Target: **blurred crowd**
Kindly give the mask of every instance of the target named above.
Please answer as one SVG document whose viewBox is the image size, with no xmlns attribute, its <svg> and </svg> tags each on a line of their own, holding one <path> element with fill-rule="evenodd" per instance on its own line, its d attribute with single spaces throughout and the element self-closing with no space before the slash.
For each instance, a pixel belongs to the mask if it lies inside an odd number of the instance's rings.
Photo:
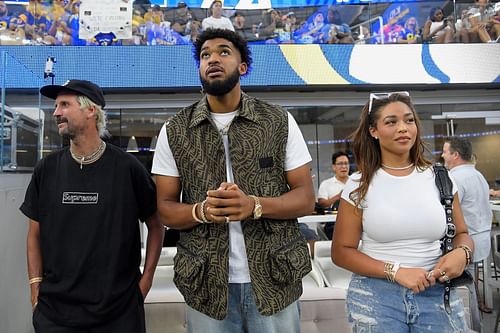
<svg viewBox="0 0 500 333">
<path fill-rule="evenodd" d="M 134 4 L 132 16 L 132 39 L 117 39 L 113 32 L 102 32 L 90 39 L 79 39 L 80 22 L 79 18 L 80 0 L 30 0 L 28 5 L 8 5 L 0 0 L 0 45 L 179 45 L 192 43 L 203 29 L 214 27 L 234 30 L 252 43 L 276 44 L 280 43 L 309 44 L 313 43 L 332 44 L 378 44 L 449 43 L 453 42 L 470 43 L 491 43 L 500 41 L 500 3 L 491 3 L 487 0 L 476 0 L 461 9 L 433 7 L 424 15 L 415 15 L 409 10 L 397 6 L 387 8 L 388 14 L 384 14 L 384 7 L 367 5 L 303 7 L 257 10 L 240 10 L 224 9 L 223 4 L 220 0 L 213 1 L 209 9 L 189 8 L 185 2 L 181 0 L 174 7 L 164 8 L 157 6 Z M 420 12 L 426 9 L 421 7 Z"/>
</svg>

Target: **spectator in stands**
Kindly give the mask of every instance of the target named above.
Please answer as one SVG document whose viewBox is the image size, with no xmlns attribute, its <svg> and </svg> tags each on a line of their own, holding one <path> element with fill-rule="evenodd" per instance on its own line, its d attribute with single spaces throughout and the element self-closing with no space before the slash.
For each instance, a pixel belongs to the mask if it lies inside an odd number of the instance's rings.
<svg viewBox="0 0 500 333">
<path fill-rule="evenodd" d="M 10 16 L 9 13 L 8 8 L 4 1 L 0 1 L 0 44 L 5 45 L 22 45 L 25 39 L 25 35 L 23 27 L 22 21 L 16 17 Z"/>
<path fill-rule="evenodd" d="M 328 8 L 327 20 L 327 24 L 322 28 L 322 33 L 321 42 L 331 44 L 350 44 L 354 43 L 351 30 L 348 24 L 344 23 L 341 16 L 340 12 L 332 6 Z"/>
<path fill-rule="evenodd" d="M 7 29 L 8 29 L 10 22 L 11 18 L 9 15 L 8 8 L 4 1 L 0 1 L 0 30 Z"/>
<path fill-rule="evenodd" d="M 55 38 L 56 45 L 71 45 L 71 30 L 68 24 L 70 17 L 70 13 L 66 12 L 64 0 L 55 0 L 50 8 L 48 15 L 52 22 L 51 26 L 48 33 Z"/>
<path fill-rule="evenodd" d="M 474 277 L 474 285 L 469 287 L 473 295 L 472 299 L 475 300 L 470 305 L 472 317 L 472 329 L 479 332 L 481 330 L 478 306 L 481 311 L 491 313 L 493 309 L 487 308 L 483 302 L 478 302 L 479 298 L 478 280 L 479 276 L 479 263 L 482 263 L 490 255 L 490 237 L 492 225 L 492 213 L 489 202 L 489 186 L 483 175 L 477 170 L 472 162 L 472 143 L 464 137 L 447 137 L 444 142 L 442 155 L 446 168 L 450 170 L 450 174 L 458 187 L 458 196 L 466 224 L 470 235 L 475 245 L 475 249 L 472 263 L 467 268 Z"/>
<path fill-rule="evenodd" d="M 186 44 L 194 44 L 199 35 L 202 31 L 201 27 L 201 23 L 198 21 L 192 21 L 189 35 L 184 36 L 183 39 Z"/>
<path fill-rule="evenodd" d="M 323 181 L 322 181 L 318 190 L 318 204 L 330 212 L 337 211 L 343 189 L 349 177 L 350 164 L 348 154 L 342 151 L 337 151 L 332 156 L 332 163 L 331 168 L 334 176 Z M 334 223 L 327 223 L 324 228 L 325 233 L 330 240 L 332 238 L 334 227 Z"/>
<path fill-rule="evenodd" d="M 49 35 L 49 31 L 51 27 L 52 22 L 48 16 L 46 11 L 42 5 L 36 4 L 32 4 L 30 3 L 24 13 L 20 14 L 19 18 L 23 21 L 26 35 L 27 39 L 31 40 L 33 44 L 42 45 L 55 45 L 56 41 L 53 36 Z"/>
<path fill-rule="evenodd" d="M 311 22 L 306 24 L 298 33 L 300 33 L 300 42 L 305 44 L 316 43 L 320 43 L 323 38 L 322 30 L 325 26 L 324 16 L 322 12 L 318 10 L 313 16 Z"/>
<path fill-rule="evenodd" d="M 255 39 L 255 35 L 252 30 L 252 29 L 253 28 L 246 24 L 246 20 L 244 15 L 242 11 L 237 11 L 234 16 L 233 20 L 233 24 L 235 31 L 236 32 L 247 41 Z"/>
<path fill-rule="evenodd" d="M 202 30 L 206 30 L 210 28 L 217 29 L 226 29 L 234 31 L 233 25 L 230 20 L 222 15 L 222 0 L 214 0 L 210 6 L 211 16 L 203 19 L 202 24 Z"/>
<path fill-rule="evenodd" d="M 187 303 L 187 332 L 231 333 L 236 332 L 277 332 L 300 333 L 300 310 L 298 300 L 302 292 L 302 279 L 311 269 L 311 261 L 307 247 L 300 233 L 296 217 L 312 213 L 314 205 L 314 195 L 310 172 L 311 158 L 299 128 L 291 115 L 284 109 L 243 93 L 240 86 L 240 77 L 247 74 L 252 62 L 247 43 L 240 35 L 227 29 L 208 29 L 201 34 L 195 44 L 195 59 L 199 64 L 199 75 L 206 94 L 201 100 L 181 110 L 161 128 L 153 161 L 152 173 L 156 174 L 157 200 L 163 223 L 181 231 L 174 268 L 175 274 L 174 281 Z"/>
<path fill-rule="evenodd" d="M 475 244 L 467 233 L 457 193 L 453 202 L 453 217 L 456 234 L 453 239 L 454 250 L 443 256 L 440 243 L 446 229 L 446 215 L 440 199 L 431 162 L 424 157 L 425 146 L 421 140 L 422 131 L 420 121 L 407 92 L 372 94 L 362 110 L 360 122 L 352 137 L 352 145 L 359 172 L 351 176 L 343 190 L 332 243 L 332 258 L 336 264 L 354 273 L 347 291 L 346 306 L 354 332 L 361 332 L 368 327 L 373 332 L 406 332 L 413 331 L 446 332 L 468 332 L 463 306 L 455 289 L 451 288 L 449 298 L 444 298 L 446 288 L 440 283 L 462 275 Z M 445 301 L 451 310 L 449 314 L 445 311 Z"/>
<path fill-rule="evenodd" d="M 433 7 L 430 11 L 429 17 L 424 26 L 423 31 L 423 41 L 427 43 L 449 43 L 454 42 L 455 38 L 455 27 L 454 18 L 450 16 L 446 18 L 444 17 L 444 13 L 442 9 L 437 7 Z"/>
<path fill-rule="evenodd" d="M 471 26 L 468 32 L 471 42 L 475 42 L 492 43 L 500 41 L 500 20 L 495 19 L 496 14 L 494 7 L 489 4 L 489 0 L 475 0 L 475 5 L 468 10 L 469 20 Z"/>
<path fill-rule="evenodd" d="M 413 16 L 411 16 L 406 20 L 403 28 L 400 32 L 399 38 L 398 39 L 398 43 L 403 44 L 412 44 L 421 43 L 420 29 L 418 23 L 417 18 Z"/>
<path fill-rule="evenodd" d="M 259 24 L 254 26 L 253 31 L 256 35 L 258 39 L 263 40 L 267 40 L 275 38 L 278 34 L 277 29 L 282 26 L 281 18 L 278 11 L 275 9 L 272 8 L 261 11 L 261 18 Z"/>
<path fill-rule="evenodd" d="M 192 22 L 196 19 L 193 14 L 189 9 L 185 2 L 181 0 L 178 2 L 177 7 L 175 11 L 173 20 L 172 29 L 178 33 L 184 36 L 189 34 L 191 30 L 191 26 Z"/>
<path fill-rule="evenodd" d="M 147 13 L 144 14 L 144 20 L 147 22 L 151 22 L 155 24 L 160 25 L 160 23 L 164 21 L 164 14 L 160 6 L 159 5 L 155 5 L 149 9 Z"/>
<path fill-rule="evenodd" d="M 80 27 L 79 16 L 80 2 L 74 2 L 71 6 L 71 15 L 68 21 L 68 28 L 70 32 L 72 41 L 71 42 L 72 45 L 77 46 L 82 46 L 86 45 L 86 40 L 82 39 L 79 38 L 79 25 Z"/>
<path fill-rule="evenodd" d="M 290 34 L 290 39 L 293 39 L 293 36 L 295 32 L 298 28 L 297 19 L 295 12 L 291 11 L 286 14 L 282 17 L 283 26 L 283 30 L 288 33 Z"/>
</svg>

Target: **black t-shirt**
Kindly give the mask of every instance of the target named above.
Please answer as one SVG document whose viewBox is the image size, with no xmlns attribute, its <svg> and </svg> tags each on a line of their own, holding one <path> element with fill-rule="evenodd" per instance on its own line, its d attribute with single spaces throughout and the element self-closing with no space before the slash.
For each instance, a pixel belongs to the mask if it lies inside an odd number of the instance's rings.
<svg viewBox="0 0 500 333">
<path fill-rule="evenodd" d="M 27 217 L 40 223 L 40 237 L 43 265 L 43 281 L 40 287 L 38 307 L 45 315 L 58 324 L 68 326 L 90 326 L 104 323 L 117 316 L 137 294 L 140 275 L 140 231 L 138 220 L 144 221 L 156 211 L 156 197 L 155 186 L 147 171 L 136 158 L 114 146 L 108 144 L 102 157 L 96 162 L 80 168 L 80 164 L 73 160 L 68 149 L 49 155 L 37 164 L 26 194 L 25 200 L 20 209 Z"/>
</svg>

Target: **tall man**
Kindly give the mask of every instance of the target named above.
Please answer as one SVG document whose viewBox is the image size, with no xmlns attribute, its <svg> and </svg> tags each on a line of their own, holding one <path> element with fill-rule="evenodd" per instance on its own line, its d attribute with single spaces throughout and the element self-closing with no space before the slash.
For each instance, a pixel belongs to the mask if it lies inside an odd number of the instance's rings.
<svg viewBox="0 0 500 333">
<path fill-rule="evenodd" d="M 55 100 L 55 110 L 53 114 L 57 123 L 59 134 L 70 139 L 70 147 L 49 155 L 37 164 L 24 201 L 20 209 L 30 219 L 27 243 L 28 270 L 32 304 L 34 309 L 33 323 L 37 333 L 63 332 L 67 333 L 88 332 L 145 332 L 144 306 L 143 301 L 151 286 L 156 265 L 161 251 L 164 228 L 157 217 L 155 186 L 146 169 L 132 156 L 112 145 L 108 145 L 100 138 L 105 131 L 105 100 L 101 89 L 91 81 L 71 80 L 62 86 L 52 85 L 40 88 L 41 94 Z M 141 260 L 139 219 L 146 222 L 148 233 L 144 271 L 142 275 L 139 269 Z"/>
<path fill-rule="evenodd" d="M 299 332 L 300 328 L 298 299 L 302 292 L 302 279 L 310 270 L 310 259 L 305 241 L 301 235 L 296 218 L 311 213 L 315 204 L 309 164 L 311 158 L 299 129 L 291 115 L 282 108 L 249 96 L 241 91 L 240 77 L 248 73 L 251 57 L 246 41 L 232 30 L 208 29 L 199 36 L 195 44 L 195 59 L 199 65 L 199 75 L 206 94 L 200 101 L 182 110 L 162 127 L 153 162 L 153 173 L 157 175 L 159 213 L 163 223 L 181 231 L 174 268 L 175 272 L 174 281 L 186 300 L 187 306 L 188 332 L 224 333 L 247 332 Z"/>
<path fill-rule="evenodd" d="M 478 277 L 477 273 L 478 263 L 487 258 L 490 251 L 490 236 L 492 224 L 492 213 L 489 203 L 489 187 L 487 182 L 481 173 L 477 170 L 472 162 L 472 145 L 467 139 L 459 137 L 450 137 L 445 139 L 442 155 L 446 168 L 450 170 L 450 174 L 454 180 L 458 188 L 458 195 L 464 218 L 470 234 L 474 242 L 473 267 L 468 268 L 474 271 L 475 291 L 478 295 L 477 284 Z M 479 322 L 479 313 L 474 314 L 475 309 L 477 313 L 477 309 L 476 304 L 471 305 L 473 318 L 475 322 L 473 329 L 480 332 Z M 481 311 L 492 311 L 481 304 Z"/>
</svg>

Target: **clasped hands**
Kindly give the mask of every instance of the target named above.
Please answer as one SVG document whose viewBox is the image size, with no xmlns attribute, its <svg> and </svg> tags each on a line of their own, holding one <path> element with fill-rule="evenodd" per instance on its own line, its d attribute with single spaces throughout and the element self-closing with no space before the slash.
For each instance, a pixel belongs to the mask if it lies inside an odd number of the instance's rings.
<svg viewBox="0 0 500 333">
<path fill-rule="evenodd" d="M 255 204 L 254 199 L 245 194 L 238 186 L 237 184 L 224 182 L 215 190 L 211 190 L 207 191 L 206 202 L 204 206 L 204 212 L 207 219 L 212 222 L 221 224 L 233 221 L 240 221 L 248 218 L 253 215 L 253 211 Z"/>
<path fill-rule="evenodd" d="M 424 291 L 425 289 L 435 285 L 438 282 L 443 283 L 461 275 L 465 268 L 465 264 L 467 259 L 465 253 L 462 249 L 458 248 L 441 257 L 433 269 L 429 271 L 427 271 L 421 268 L 405 268 L 403 267 L 398 270 L 395 277 L 395 281 L 399 284 L 412 290 L 416 293 Z"/>
</svg>

